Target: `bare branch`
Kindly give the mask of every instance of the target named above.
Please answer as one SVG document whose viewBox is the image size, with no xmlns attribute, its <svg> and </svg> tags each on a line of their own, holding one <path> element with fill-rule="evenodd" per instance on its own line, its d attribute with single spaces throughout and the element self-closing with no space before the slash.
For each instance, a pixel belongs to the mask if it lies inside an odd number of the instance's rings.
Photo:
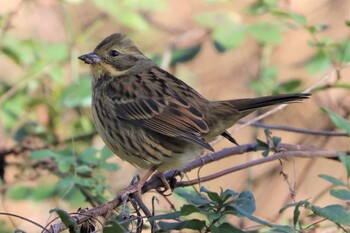
<svg viewBox="0 0 350 233">
<path fill-rule="evenodd" d="M 348 133 L 335 131 L 321 130 L 314 130 L 299 128 L 292 127 L 280 125 L 274 125 L 261 122 L 253 122 L 255 123 L 251 123 L 251 126 L 278 130 L 292 132 L 304 134 L 316 135 L 325 136 L 332 136 L 345 137 L 349 137 Z M 245 124 L 249 121 L 244 120 L 240 120 L 238 123 L 243 124 Z"/>
<path fill-rule="evenodd" d="M 200 183 L 209 181 L 231 173 L 262 164 L 273 161 L 282 159 L 286 159 L 290 157 L 311 158 L 322 158 L 337 157 L 340 152 L 334 151 L 282 151 L 270 156 L 251 161 L 245 163 L 240 165 L 229 168 L 207 176 L 192 180 L 188 181 L 183 181 L 176 183 L 176 187 L 182 187 L 191 186 Z"/>
</svg>

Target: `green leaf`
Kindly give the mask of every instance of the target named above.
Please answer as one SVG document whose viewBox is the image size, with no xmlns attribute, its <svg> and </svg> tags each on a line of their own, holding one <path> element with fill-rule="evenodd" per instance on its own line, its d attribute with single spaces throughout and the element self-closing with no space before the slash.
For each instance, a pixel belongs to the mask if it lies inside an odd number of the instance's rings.
<svg viewBox="0 0 350 233">
<path fill-rule="evenodd" d="M 34 47 L 35 43 L 31 40 L 17 40 L 19 39 L 14 37 L 7 34 L 5 36 L 1 47 L 1 51 L 10 58 L 14 62 L 17 64 L 31 64 L 37 60 L 37 51 Z"/>
<path fill-rule="evenodd" d="M 141 14 L 133 10 L 129 10 L 124 8 L 125 9 L 121 10 L 117 13 L 112 13 L 111 15 L 120 23 L 127 27 L 128 27 L 136 31 L 145 31 L 149 26 L 147 21 L 143 18 Z"/>
<path fill-rule="evenodd" d="M 303 26 L 305 26 L 307 24 L 307 20 L 305 16 L 300 14 L 298 14 L 290 13 L 291 18 L 296 22 Z"/>
<path fill-rule="evenodd" d="M 120 165 L 112 163 L 108 163 L 104 161 L 105 162 L 99 163 L 99 167 L 102 168 L 103 168 L 109 171 L 116 171 L 120 169 Z"/>
<path fill-rule="evenodd" d="M 332 121 L 335 126 L 339 129 L 344 130 L 350 137 L 350 122 L 333 111 L 325 107 L 322 107 L 321 109 L 328 114 L 328 115 Z"/>
<path fill-rule="evenodd" d="M 293 228 L 292 228 L 288 226 L 279 225 L 270 223 L 256 217 L 245 211 L 241 208 L 237 206 L 235 206 L 236 211 L 238 212 L 240 216 L 243 216 L 259 224 L 273 228 L 271 231 L 272 232 L 291 233 L 295 233 Z"/>
<path fill-rule="evenodd" d="M 140 9 L 141 10 L 150 10 L 148 11 L 160 10 L 166 8 L 167 4 L 167 1 L 165 0 L 149 0 L 145 1 L 133 0 L 124 0 L 123 3 L 125 3 L 125 6 L 129 7 L 135 10 L 135 11 Z"/>
<path fill-rule="evenodd" d="M 297 226 L 297 225 L 299 221 L 300 213 L 301 213 L 299 209 L 300 207 L 301 206 L 297 206 L 294 208 L 293 215 L 293 225 L 296 226 Z"/>
<path fill-rule="evenodd" d="M 94 3 L 96 7 L 103 11 L 109 12 L 113 13 L 113 9 L 117 10 L 121 7 L 117 5 L 119 4 L 118 3 L 117 1 L 109 0 L 103 0 L 105 1 L 97 0 L 93 0 L 92 2 Z"/>
<path fill-rule="evenodd" d="M 11 47 L 5 45 L 1 47 L 1 52 L 11 59 L 14 62 L 19 65 L 21 63 L 21 59 L 20 54 L 17 54 L 16 51 L 11 48 Z"/>
<path fill-rule="evenodd" d="M 259 79 L 254 81 L 251 86 L 259 95 L 265 95 L 275 89 L 276 89 L 277 85 L 277 81 L 278 71 L 277 67 L 269 65 L 270 66 L 265 66 L 262 70 Z"/>
<path fill-rule="evenodd" d="M 197 206 L 201 206 L 214 203 L 210 200 L 209 199 L 198 194 L 194 192 L 190 192 L 185 189 L 175 189 L 174 193 L 175 192 L 178 195 L 183 198 L 190 203 L 191 203 Z"/>
<path fill-rule="evenodd" d="M 112 163 L 107 162 L 106 160 L 111 157 L 114 156 L 114 153 L 111 151 L 105 146 L 102 150 L 97 153 L 98 161 L 98 167 L 103 168 L 110 171 L 115 171 L 120 169 L 120 167 L 118 164 Z"/>
<path fill-rule="evenodd" d="M 290 19 L 294 21 L 300 25 L 305 26 L 307 22 L 305 16 L 300 14 L 296 14 L 279 10 L 279 9 L 276 8 L 271 10 L 271 13 L 277 16 Z"/>
<path fill-rule="evenodd" d="M 201 231 L 205 226 L 205 221 L 203 221 L 196 219 L 191 219 L 193 220 L 188 220 L 177 222 L 170 222 L 172 223 L 162 221 L 158 222 L 159 227 L 163 230 L 176 230 L 189 229 Z"/>
<path fill-rule="evenodd" d="M 92 96 L 91 91 L 91 78 L 87 77 L 82 77 L 77 84 L 72 84 L 66 89 L 63 92 L 61 103 L 64 107 L 70 108 L 77 107 L 86 107 L 91 105 L 91 100 Z"/>
<path fill-rule="evenodd" d="M 327 206 L 322 208 L 322 207 L 313 206 L 311 209 L 315 214 L 326 218 L 331 221 L 335 222 L 335 223 L 343 225 L 350 226 L 350 212 L 340 205 L 331 205 Z"/>
<path fill-rule="evenodd" d="M 203 186 L 201 186 L 200 191 L 201 192 L 202 192 L 206 193 L 211 200 L 217 203 L 221 203 L 221 201 L 222 201 L 220 197 L 216 192 L 212 192 L 207 189 Z"/>
<path fill-rule="evenodd" d="M 309 208 L 307 207 L 311 204 L 310 203 L 309 201 L 299 201 L 299 202 L 288 204 L 284 206 L 284 207 L 279 210 L 279 213 L 281 213 L 287 209 L 291 207 L 297 207 L 304 206 L 305 208 Z"/>
<path fill-rule="evenodd" d="M 28 195 L 30 194 L 31 190 L 30 188 L 23 185 L 13 185 L 12 187 L 11 185 L 7 191 L 7 195 L 10 199 L 15 200 L 23 200 L 28 199 Z"/>
<path fill-rule="evenodd" d="M 189 215 L 193 213 L 200 213 L 201 211 L 197 206 L 193 205 L 183 205 L 180 210 L 181 213 L 185 216 L 185 215 Z"/>
<path fill-rule="evenodd" d="M 79 174 L 87 174 L 91 173 L 92 169 L 90 167 L 86 165 L 83 165 L 79 166 L 76 168 L 76 172 Z"/>
<path fill-rule="evenodd" d="M 262 15 L 262 14 L 271 12 L 272 10 L 277 8 L 277 5 L 278 1 L 276 0 L 260 0 L 256 1 L 253 1 L 253 2 L 249 7 L 247 10 L 248 15 L 249 14 L 256 15 Z"/>
<path fill-rule="evenodd" d="M 32 151 L 29 156 L 29 158 L 34 159 L 38 159 L 55 158 L 60 158 L 60 154 L 48 149 L 44 149 L 40 150 Z"/>
<path fill-rule="evenodd" d="M 195 15 L 194 20 L 199 24 L 209 28 L 212 31 L 211 36 L 214 43 L 215 48 L 220 52 L 224 52 L 237 46 L 241 45 L 244 40 L 246 36 L 246 30 L 244 26 L 241 22 L 239 15 L 231 11 L 220 10 L 216 11 L 213 11 L 202 13 Z"/>
<path fill-rule="evenodd" d="M 292 228 L 288 226 L 285 226 L 275 225 L 271 230 L 270 232 L 273 233 L 295 233 L 295 230 Z"/>
<path fill-rule="evenodd" d="M 221 26 L 220 27 L 216 27 L 211 35 L 214 43 L 215 48 L 220 52 L 224 52 L 240 45 L 243 43 L 246 37 L 246 30 L 243 26 L 239 25 L 238 25 L 234 27 L 229 27 L 229 28 Z"/>
<path fill-rule="evenodd" d="M 174 219 L 178 218 L 182 216 L 184 216 L 184 214 L 180 211 L 176 211 L 174 212 L 158 215 L 156 215 L 149 218 L 150 222 L 151 221 L 166 219 Z"/>
<path fill-rule="evenodd" d="M 238 25 L 236 24 L 240 24 L 240 16 L 232 11 L 224 10 L 216 10 L 208 12 L 200 13 L 199 13 L 194 16 L 194 20 L 199 24 L 206 27 L 210 28 L 213 30 L 218 27 L 224 27 L 228 28 L 233 27 Z"/>
<path fill-rule="evenodd" d="M 337 59 L 342 63 L 345 63 L 350 62 L 350 51 L 349 53 L 350 45 L 350 40 L 348 39 L 346 39 L 340 43 L 339 44 L 337 47 L 336 54 Z"/>
<path fill-rule="evenodd" d="M 226 201 L 230 198 L 234 198 L 237 197 L 238 193 L 231 189 L 227 189 L 222 193 L 221 197 L 222 195 L 222 200 L 225 202 Z"/>
<path fill-rule="evenodd" d="M 236 200 L 235 199 L 234 207 L 238 207 L 245 212 L 251 214 L 255 212 L 256 208 L 255 199 L 252 193 L 248 191 L 243 191 L 245 192 L 241 192 Z"/>
<path fill-rule="evenodd" d="M 69 232 L 72 233 L 79 233 L 80 231 L 79 227 L 76 222 L 75 219 L 76 218 L 71 217 L 67 212 L 61 209 L 55 208 L 56 209 L 52 209 L 51 208 L 50 213 L 56 212 L 59 217 L 63 223 L 68 229 L 69 227 Z"/>
<path fill-rule="evenodd" d="M 75 182 L 77 184 L 81 186 L 89 188 L 96 187 L 96 183 L 94 179 L 83 177 L 78 177 L 80 176 L 76 177 Z"/>
<path fill-rule="evenodd" d="M 299 88 L 301 84 L 302 83 L 300 79 L 295 79 L 288 81 L 278 84 L 272 91 L 273 94 L 288 93 L 295 92 L 297 88 Z"/>
<path fill-rule="evenodd" d="M 103 233 L 123 233 L 130 232 L 128 231 L 121 226 L 117 221 L 109 221 L 105 223 L 103 227 Z"/>
<path fill-rule="evenodd" d="M 96 155 L 98 151 L 96 148 L 90 147 L 89 147 L 78 156 L 78 159 L 83 162 L 89 164 L 93 165 L 97 165 L 98 164 L 98 160 L 96 156 Z"/>
<path fill-rule="evenodd" d="M 326 70 L 330 67 L 331 63 L 330 59 L 328 57 L 325 53 L 320 50 L 320 51 L 311 58 L 309 60 L 306 64 L 306 67 L 305 67 L 308 73 L 312 74 L 316 74 L 322 72 Z"/>
<path fill-rule="evenodd" d="M 32 189 L 30 195 L 31 199 L 38 201 L 43 200 L 50 198 L 54 195 L 55 187 L 56 186 L 50 185 L 52 186 L 43 185 L 39 185 L 39 186 Z"/>
<path fill-rule="evenodd" d="M 181 63 L 186 62 L 191 60 L 197 55 L 201 48 L 202 47 L 201 44 L 200 44 L 193 46 L 193 47 L 181 49 L 176 49 L 172 54 L 171 63 L 170 61 L 170 66 L 174 66 L 178 63 Z"/>
<path fill-rule="evenodd" d="M 8 100 L 3 104 L 2 111 L 0 111 L 2 121 L 8 130 L 13 130 L 13 126 L 18 124 L 19 117 L 23 115 L 23 110 L 26 106 L 28 101 L 28 97 L 25 93 L 19 92 L 17 94 Z"/>
<path fill-rule="evenodd" d="M 174 219 L 178 218 L 182 216 L 186 216 L 191 214 L 194 213 L 200 213 L 201 211 L 197 206 L 191 205 L 183 205 L 180 210 L 181 211 L 177 211 L 165 214 L 159 215 L 154 216 L 149 219 L 151 221 L 165 219 Z"/>
<path fill-rule="evenodd" d="M 339 157 L 340 160 L 346 169 L 347 173 L 347 176 L 349 179 L 350 175 L 350 156 L 346 155 L 342 154 L 344 153 L 339 153 L 338 157 Z"/>
<path fill-rule="evenodd" d="M 70 176 L 66 176 L 68 177 L 65 177 L 61 179 L 57 182 L 56 187 L 58 193 L 65 193 L 65 192 L 73 187 L 75 183 L 75 177 Z"/>
<path fill-rule="evenodd" d="M 212 233 L 245 233 L 245 231 L 239 230 L 241 229 L 235 227 L 228 223 L 224 223 L 218 226 L 212 225 L 210 229 L 211 229 Z"/>
<path fill-rule="evenodd" d="M 282 232 L 290 233 L 294 233 L 293 229 L 287 226 L 283 226 L 270 223 L 256 217 L 245 211 L 241 208 L 239 206 L 235 206 L 236 211 L 242 216 L 246 217 L 252 221 L 253 221 L 259 224 L 270 227 L 273 227 L 277 229 L 282 230 Z"/>
<path fill-rule="evenodd" d="M 345 23 L 349 28 L 350 26 L 350 20 L 346 20 Z"/>
<path fill-rule="evenodd" d="M 350 191 L 345 189 L 334 189 L 330 191 L 330 194 L 335 197 L 342 200 L 350 200 Z"/>
<path fill-rule="evenodd" d="M 118 2 L 120 1 L 108 0 L 103 0 L 105 1 L 97 0 L 93 0 L 94 4 L 100 9 L 106 12 L 111 16 L 119 23 L 136 31 L 142 31 L 147 30 L 149 26 L 147 21 L 143 18 L 142 14 L 137 11 L 138 10 L 133 9 L 131 5 L 129 4 L 124 4 L 129 2 L 128 1 Z"/>
<path fill-rule="evenodd" d="M 62 84 L 64 80 L 64 73 L 62 67 L 58 66 L 54 66 L 56 67 L 52 67 L 52 69 L 48 70 L 48 72 L 52 79 L 53 80 L 57 83 Z"/>
<path fill-rule="evenodd" d="M 294 207 L 293 216 L 293 225 L 296 227 L 298 225 L 300 214 L 301 213 L 299 209 L 303 206 L 303 207 L 308 206 L 311 204 L 307 201 L 300 201 L 300 202 L 288 204 L 286 205 L 281 209 L 280 209 L 279 213 L 281 213 L 288 208 L 293 207 Z"/>
<path fill-rule="evenodd" d="M 257 139 L 256 138 L 257 144 L 257 145 L 255 149 L 255 150 L 260 151 L 258 150 L 263 150 L 262 156 L 265 157 L 267 157 L 270 152 L 270 150 L 268 144 L 261 140 Z"/>
<path fill-rule="evenodd" d="M 259 42 L 265 44 L 269 44 L 271 45 L 280 43 L 282 39 L 282 30 L 280 26 L 275 24 L 267 23 L 269 22 L 265 22 L 263 23 L 259 23 L 250 25 L 248 32 Z"/>
<path fill-rule="evenodd" d="M 111 157 L 115 155 L 114 154 L 107 146 L 104 146 L 102 150 L 100 151 L 101 159 L 106 159 Z"/>
<path fill-rule="evenodd" d="M 75 166 L 75 159 L 72 157 L 68 157 L 64 158 L 60 158 L 58 161 L 58 165 L 57 166 L 60 172 L 65 173 L 69 171 L 74 164 Z"/>
<path fill-rule="evenodd" d="M 331 183 L 335 185 L 342 186 L 346 186 L 346 184 L 342 181 L 338 179 L 328 175 L 322 174 L 320 174 L 319 177 L 325 180 L 326 180 Z"/>
<path fill-rule="evenodd" d="M 279 137 L 274 136 L 273 138 L 272 136 L 272 141 L 274 146 L 276 147 L 281 143 L 282 139 Z"/>
<path fill-rule="evenodd" d="M 86 203 L 86 198 L 82 193 L 80 189 L 79 189 L 75 186 L 74 186 L 69 189 L 61 190 L 59 193 L 57 189 L 56 188 L 55 195 L 57 196 L 64 199 L 64 201 L 67 201 L 67 205 L 68 204 L 72 207 L 76 206 L 79 207 L 84 206 Z M 96 199 L 97 201 L 97 198 Z"/>
<path fill-rule="evenodd" d="M 41 43 L 35 47 L 40 47 L 41 52 L 42 60 L 46 61 L 50 61 L 50 62 L 54 61 L 58 62 L 67 60 L 69 53 L 68 47 L 68 43 L 50 43 L 46 44 Z"/>
</svg>

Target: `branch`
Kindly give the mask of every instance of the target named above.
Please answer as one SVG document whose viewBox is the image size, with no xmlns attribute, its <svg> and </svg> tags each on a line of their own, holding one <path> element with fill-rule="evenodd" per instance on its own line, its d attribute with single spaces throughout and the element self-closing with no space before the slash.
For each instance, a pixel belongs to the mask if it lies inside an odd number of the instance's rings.
<svg viewBox="0 0 350 233">
<path fill-rule="evenodd" d="M 349 135 L 347 133 L 343 132 L 332 131 L 324 130 L 314 130 L 299 128 L 292 127 L 280 125 L 274 125 L 261 122 L 255 122 L 250 124 L 253 126 L 270 129 L 272 129 L 284 131 L 299 133 L 312 135 L 331 136 L 345 137 L 349 137 Z M 248 122 L 245 120 L 241 120 L 237 123 L 244 124 Z"/>
<path fill-rule="evenodd" d="M 311 146 L 286 144 L 280 143 L 276 149 L 279 152 L 270 156 L 252 161 L 236 166 L 224 170 L 202 178 L 188 181 L 177 182 L 174 187 L 183 187 L 196 184 L 220 177 L 224 175 L 250 167 L 276 160 L 292 157 L 311 158 L 328 158 L 337 157 L 339 152 L 335 151 L 329 151 Z M 214 162 L 230 156 L 240 154 L 251 151 L 257 151 L 257 143 L 253 143 L 224 149 L 218 152 L 199 157 L 188 164 L 181 170 L 184 172 L 188 172 L 194 169 L 201 167 L 206 164 Z M 97 216 L 102 216 L 121 205 L 122 203 L 121 199 L 130 193 L 127 193 L 131 186 L 127 186 L 124 190 L 120 191 L 112 201 L 106 203 L 88 210 L 82 215 L 76 215 L 75 218 L 78 225 L 88 220 Z M 159 187 L 163 185 L 162 181 L 157 176 L 153 176 L 149 181 L 145 183 L 141 190 L 142 194 Z M 66 227 L 63 223 L 59 222 L 59 223 L 52 225 L 49 232 L 54 233 L 63 231 Z M 171 170 L 164 173 L 165 179 L 170 180 L 177 175 L 177 171 Z"/>
<path fill-rule="evenodd" d="M 309 158 L 315 158 L 322 157 L 320 158 L 338 157 L 339 152 L 335 151 L 283 151 L 273 155 L 255 160 L 247 162 L 243 164 L 226 169 L 210 175 L 189 181 L 185 181 L 177 182 L 175 187 L 183 187 L 190 186 L 201 183 L 209 181 L 231 173 L 251 167 L 269 162 L 282 159 L 286 159 L 290 157 Z"/>
</svg>

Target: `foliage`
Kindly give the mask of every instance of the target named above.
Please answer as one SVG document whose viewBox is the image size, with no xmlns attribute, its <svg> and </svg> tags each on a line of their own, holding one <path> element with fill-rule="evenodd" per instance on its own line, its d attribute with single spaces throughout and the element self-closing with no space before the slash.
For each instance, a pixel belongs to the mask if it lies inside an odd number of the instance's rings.
<svg viewBox="0 0 350 233">
<path fill-rule="evenodd" d="M 142 39 L 145 45 L 162 44 L 162 52 L 167 44 L 158 38 L 174 37 L 181 38 L 189 35 L 173 30 L 164 30 L 162 24 L 155 24 L 151 14 L 167 10 L 169 2 L 162 0 L 143 1 L 127 0 L 120 1 L 102 0 L 85 1 L 81 0 L 67 0 L 58 2 L 67 39 L 63 40 L 43 41 L 40 37 L 26 38 L 20 36 L 10 28 L 18 16 L 16 10 L 0 16 L 0 57 L 9 68 L 0 72 L 0 130 L 6 140 L 14 146 L 15 162 L 4 163 L 5 155 L 0 158 L 0 177 L 7 177 L 9 169 L 15 169 L 16 173 L 2 190 L 9 200 L 17 201 L 30 200 L 38 204 L 50 200 L 60 199 L 74 208 L 85 205 L 98 205 L 113 198 L 116 189 L 108 181 L 112 173 L 119 172 L 119 165 L 109 161 L 114 156 L 107 148 L 97 149 L 95 142 L 96 134 L 90 111 L 91 94 L 89 70 L 81 70 L 77 58 L 80 52 L 90 49 L 102 38 L 101 32 L 105 30 L 105 25 L 114 25 L 112 31 L 118 30 Z M 285 40 L 285 35 L 292 30 L 301 30 L 310 37 L 308 44 L 312 53 L 306 61 L 301 61 L 306 77 L 321 75 L 350 61 L 350 40 L 331 38 L 323 33 L 330 28 L 325 24 L 311 24 L 307 16 L 293 12 L 276 0 L 257 0 L 244 8 L 242 12 L 232 10 L 230 1 L 209 0 L 205 3 L 208 10 L 194 12 L 191 24 L 195 28 L 205 32 L 203 36 L 185 45 L 170 41 L 171 54 L 167 66 L 176 73 L 179 66 L 189 64 L 199 58 L 206 50 L 209 44 L 221 57 L 253 44 L 259 49 L 259 70 L 250 87 L 258 95 L 299 92 L 304 88 L 302 76 L 288 77 L 282 81 L 278 80 L 282 69 L 271 61 L 275 50 L 283 43 L 292 43 Z M 281 212 L 294 209 L 290 221 L 277 224 L 255 216 L 256 203 L 253 192 L 227 189 L 216 192 L 210 191 L 202 186 L 199 192 L 193 192 L 188 189 L 176 189 L 175 194 L 184 204 L 175 211 L 168 210 L 163 214 L 158 213 L 149 219 L 158 223 L 160 233 L 185 229 L 210 232 L 246 232 L 237 224 L 231 223 L 238 219 L 252 222 L 264 231 L 277 232 L 293 232 L 323 227 L 316 221 L 322 219 L 344 229 L 350 225 L 349 217 L 350 193 L 348 180 L 350 176 L 350 160 L 345 153 L 338 155 L 346 171 L 347 179 L 342 180 L 331 175 L 321 174 L 321 178 L 334 186 L 329 193 L 337 202 L 321 207 L 308 200 L 298 201 L 282 208 Z M 103 225 L 103 232 L 126 232 L 134 227 L 138 219 L 127 206 L 120 215 L 109 217 Z M 319 112 L 332 122 L 336 128 L 350 135 L 350 122 L 331 108 L 323 107 Z M 257 150 L 261 150 L 264 157 L 269 156 L 281 142 L 281 137 L 271 137 L 271 132 L 265 131 L 267 141 L 258 140 Z M 69 225 L 71 232 L 78 232 L 80 227 L 65 209 L 52 208 L 62 221 Z M 328 86 L 317 87 L 314 92 L 321 92 L 329 88 L 350 89 L 349 83 L 343 82 L 339 73 L 336 81 Z M 80 22 L 76 8 L 92 8 L 96 16 L 86 17 L 89 21 Z M 147 48 L 149 55 L 158 65 L 167 59 L 167 54 Z M 19 7 L 30 7 L 37 2 L 23 1 Z M 349 29 L 349 20 L 344 24 Z M 302 210 L 310 215 L 303 215 Z"/>
</svg>

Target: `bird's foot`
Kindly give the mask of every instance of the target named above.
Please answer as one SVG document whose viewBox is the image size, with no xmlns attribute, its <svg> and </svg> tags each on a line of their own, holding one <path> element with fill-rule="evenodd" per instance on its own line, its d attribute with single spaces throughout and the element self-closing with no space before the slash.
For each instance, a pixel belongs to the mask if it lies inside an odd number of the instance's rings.
<svg viewBox="0 0 350 233">
<path fill-rule="evenodd" d="M 153 176 L 156 176 L 161 180 L 163 187 L 156 188 L 156 191 L 164 195 L 165 192 L 169 190 L 171 190 L 171 193 L 169 194 L 170 196 L 175 187 L 177 181 L 176 176 L 180 175 L 182 179 L 183 175 L 183 172 L 180 170 L 175 170 L 172 176 L 167 180 L 163 173 L 161 173 L 159 172 L 154 174 Z"/>
</svg>

